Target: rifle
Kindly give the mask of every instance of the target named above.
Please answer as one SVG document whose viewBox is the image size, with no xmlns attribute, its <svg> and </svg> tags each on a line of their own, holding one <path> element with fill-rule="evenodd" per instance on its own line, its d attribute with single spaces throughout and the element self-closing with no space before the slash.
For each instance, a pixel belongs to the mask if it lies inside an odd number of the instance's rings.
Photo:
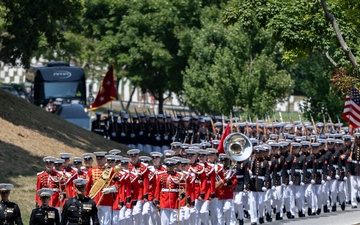
<svg viewBox="0 0 360 225">
<path fill-rule="evenodd" d="M 334 125 L 330 116 L 329 113 L 327 113 L 329 120 L 331 124 L 331 129 L 334 130 L 335 130 Z"/>
<path fill-rule="evenodd" d="M 215 141 L 217 137 L 217 135 L 215 133 L 215 127 L 211 116 L 210 115 L 210 120 L 212 128 L 212 132 L 214 136 Z"/>
<path fill-rule="evenodd" d="M 326 122 L 326 119 L 324 114 L 323 113 L 323 118 L 324 128 L 324 132 L 327 133 L 328 133 Z"/>
<path fill-rule="evenodd" d="M 259 129 L 259 121 L 257 115 L 256 118 L 256 137 L 259 141 L 260 137 L 258 136 L 260 136 Z"/>
<path fill-rule="evenodd" d="M 315 135 L 318 135 L 316 127 L 316 125 L 313 118 L 311 113 L 310 112 L 310 116 L 314 129 L 313 129 L 315 133 Z"/>
<path fill-rule="evenodd" d="M 281 122 L 283 122 L 283 120 L 281 112 L 279 110 L 279 117 Z"/>
<path fill-rule="evenodd" d="M 302 124 L 302 136 L 306 135 L 305 134 L 305 126 L 302 120 L 300 113 L 298 113 L 300 123 Z"/>
</svg>

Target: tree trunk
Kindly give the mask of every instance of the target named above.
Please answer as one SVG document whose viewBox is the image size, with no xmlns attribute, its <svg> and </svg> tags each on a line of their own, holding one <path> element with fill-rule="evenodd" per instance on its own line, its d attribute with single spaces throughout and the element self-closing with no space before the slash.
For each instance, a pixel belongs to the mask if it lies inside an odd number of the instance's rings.
<svg viewBox="0 0 360 225">
<path fill-rule="evenodd" d="M 334 17 L 329 11 L 327 7 L 326 0 L 321 0 L 322 6 L 325 13 L 327 19 L 330 21 L 335 32 L 335 33 L 340 45 L 344 51 L 346 55 L 354 67 L 355 71 L 356 69 L 357 76 L 359 76 L 359 74 L 357 62 L 355 57 L 352 53 L 350 49 L 347 45 L 342 35 L 339 27 Z"/>
<path fill-rule="evenodd" d="M 159 114 L 163 114 L 163 105 L 165 100 L 163 96 L 163 94 L 159 94 L 159 95 L 158 99 L 157 99 L 159 103 L 158 106 L 158 112 Z"/>
<path fill-rule="evenodd" d="M 128 102 L 126 107 L 126 111 L 129 112 L 129 108 L 132 101 L 132 98 L 135 92 L 136 88 L 136 86 L 134 86 L 132 91 Z"/>
</svg>

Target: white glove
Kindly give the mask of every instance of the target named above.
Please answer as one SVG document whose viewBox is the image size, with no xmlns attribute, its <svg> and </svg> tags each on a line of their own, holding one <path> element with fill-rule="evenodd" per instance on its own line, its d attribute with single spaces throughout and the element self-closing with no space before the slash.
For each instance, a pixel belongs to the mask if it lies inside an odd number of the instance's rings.
<svg viewBox="0 0 360 225">
<path fill-rule="evenodd" d="M 290 185 L 292 186 L 293 185 L 293 181 L 290 181 L 289 184 Z"/>
<path fill-rule="evenodd" d="M 302 186 L 304 186 L 304 183 L 302 182 L 299 184 Z"/>
<path fill-rule="evenodd" d="M 262 187 L 262 191 L 265 192 L 267 191 L 267 188 L 266 187 Z"/>
<path fill-rule="evenodd" d="M 348 178 L 346 177 L 344 177 L 344 181 L 347 181 Z"/>
<path fill-rule="evenodd" d="M 274 186 L 272 186 L 272 190 L 275 190 L 277 188 Z"/>
<path fill-rule="evenodd" d="M 311 184 L 315 184 L 315 180 L 312 179 L 311 182 Z"/>
<path fill-rule="evenodd" d="M 322 179 L 321 184 L 325 184 L 325 181 L 323 180 Z"/>
<path fill-rule="evenodd" d="M 328 180 L 331 180 L 331 177 L 329 176 L 328 175 L 326 179 Z"/>
<path fill-rule="evenodd" d="M 101 191 L 105 194 L 106 194 L 118 192 L 117 191 L 115 186 L 110 186 L 112 187 L 105 188 Z"/>
<path fill-rule="evenodd" d="M 339 175 L 335 175 L 335 177 L 338 181 L 339 177 L 340 179 Z"/>
</svg>

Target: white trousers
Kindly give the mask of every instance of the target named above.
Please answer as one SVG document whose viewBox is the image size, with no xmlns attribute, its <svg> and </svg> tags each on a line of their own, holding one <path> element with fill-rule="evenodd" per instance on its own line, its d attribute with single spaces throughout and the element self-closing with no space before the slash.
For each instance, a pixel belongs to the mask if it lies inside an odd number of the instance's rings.
<svg viewBox="0 0 360 225">
<path fill-rule="evenodd" d="M 333 179 L 327 182 L 329 182 L 330 197 L 331 201 L 331 206 L 335 206 L 336 204 L 338 193 L 338 181 L 335 179 Z"/>
<path fill-rule="evenodd" d="M 238 218 L 236 219 L 243 220 L 244 218 L 244 203 L 243 199 L 245 198 L 244 196 L 244 192 L 234 192 L 234 211 L 236 215 L 237 213 Z"/>
<path fill-rule="evenodd" d="M 176 209 L 162 209 L 160 210 L 161 220 L 161 225 L 176 225 L 178 222 L 178 213 Z M 137 225 L 137 223 L 134 224 Z M 143 222 L 142 224 L 144 224 Z"/>
<path fill-rule="evenodd" d="M 284 199 L 284 203 L 286 210 L 286 211 L 291 213 L 291 215 L 295 216 L 295 201 L 294 190 L 294 186 L 292 185 L 286 185 L 283 190 L 284 196 L 283 194 Z"/>
<path fill-rule="evenodd" d="M 316 196 L 315 193 L 315 188 L 313 184 L 307 184 L 303 187 L 305 187 L 305 197 L 307 202 L 308 208 L 311 208 L 312 213 L 315 213 L 317 210 L 317 205 L 314 203 L 318 201 L 315 201 Z"/>
<path fill-rule="evenodd" d="M 218 225 L 218 210 L 217 212 L 218 204 L 218 200 L 219 202 L 218 198 L 215 198 L 210 201 L 209 211 L 210 209 L 210 215 L 211 225 Z"/>
<path fill-rule="evenodd" d="M 273 189 L 269 189 L 267 190 L 266 190 L 264 199 L 265 203 L 265 208 L 267 213 L 271 215 L 272 213 L 272 206 L 271 208 L 272 204 L 271 201 L 272 199 L 274 190 Z"/>
<path fill-rule="evenodd" d="M 273 194 L 272 201 L 273 199 L 273 205 L 275 206 L 276 212 L 276 213 L 280 213 L 281 218 L 283 215 L 283 209 L 282 211 L 283 205 L 283 186 L 281 185 L 277 186 L 275 186 L 275 189 L 272 194 Z"/>
<path fill-rule="evenodd" d="M 346 199 L 346 181 L 339 181 L 337 182 L 338 184 L 338 196 L 340 204 L 342 204 Z"/>
<path fill-rule="evenodd" d="M 301 186 L 296 186 L 298 185 L 294 186 L 294 190 L 296 206 L 299 212 L 302 211 L 304 214 L 305 212 L 305 197 L 304 199 L 305 193 L 305 187 L 300 185 Z"/>
<path fill-rule="evenodd" d="M 150 225 L 154 225 L 158 224 L 159 221 L 160 223 L 160 216 L 158 212 L 156 207 L 154 206 L 152 202 L 148 201 L 148 202 L 143 203 L 142 214 L 142 218 L 143 222 L 144 222 Z"/>
<path fill-rule="evenodd" d="M 210 202 L 209 200 L 199 201 L 201 200 L 196 200 L 195 203 L 195 207 L 197 211 L 198 216 L 197 217 L 197 223 L 195 224 L 201 224 L 205 225 L 209 224 L 209 210 Z"/>
<path fill-rule="evenodd" d="M 356 198 L 360 190 L 360 176 L 350 176 L 351 194 L 350 193 L 351 198 L 350 198 L 352 206 L 356 206 L 357 204 L 357 200 Z"/>
<path fill-rule="evenodd" d="M 229 224 L 235 220 L 235 215 L 232 213 L 234 212 L 232 209 L 233 204 L 233 200 L 231 199 L 227 199 L 225 200 L 218 200 L 218 220 L 218 224 Z"/>
<path fill-rule="evenodd" d="M 100 205 L 98 206 L 97 207 L 98 211 L 98 215 L 99 221 L 101 225 L 111 225 L 112 220 L 111 213 L 111 206 L 104 206 Z"/>
<path fill-rule="evenodd" d="M 141 200 L 137 200 L 136 205 L 133 206 L 133 210 L 132 211 L 134 224 L 141 224 L 143 223 L 142 218 L 142 208 L 143 204 Z"/>
<path fill-rule="evenodd" d="M 179 221 L 180 219 L 180 224 L 183 225 L 187 225 L 191 224 L 189 220 L 190 218 L 190 208 L 186 206 L 180 208 L 180 217 Z"/>
<path fill-rule="evenodd" d="M 127 207 L 122 207 L 119 211 L 118 222 L 122 225 L 132 225 L 133 223 L 132 213 L 132 209 L 126 208 Z"/>
<path fill-rule="evenodd" d="M 249 201 L 249 205 L 250 209 L 249 212 L 251 219 L 251 223 L 257 223 L 258 221 L 258 217 L 264 217 L 265 206 L 264 202 L 265 192 L 252 192 L 252 191 L 248 193 Z"/>
</svg>

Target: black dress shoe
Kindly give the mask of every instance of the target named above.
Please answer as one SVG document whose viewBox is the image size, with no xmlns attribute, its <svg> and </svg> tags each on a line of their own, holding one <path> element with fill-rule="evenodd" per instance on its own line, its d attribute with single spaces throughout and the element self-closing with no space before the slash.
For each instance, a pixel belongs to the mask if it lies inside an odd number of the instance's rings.
<svg viewBox="0 0 360 225">
<path fill-rule="evenodd" d="M 311 208 L 308 208 L 308 214 L 309 216 L 313 213 L 312 212 Z"/>
<path fill-rule="evenodd" d="M 324 213 L 329 213 L 330 212 L 327 206 L 328 205 L 324 205 L 323 207 Z"/>
<path fill-rule="evenodd" d="M 252 225 L 257 225 L 257 223 L 255 222 L 253 223 L 250 224 Z"/>
<path fill-rule="evenodd" d="M 280 213 L 276 213 L 276 220 L 283 220 L 283 219 L 280 215 Z"/>
<path fill-rule="evenodd" d="M 250 217 L 248 211 L 246 210 L 244 210 L 244 216 L 245 218 L 249 218 Z"/>
<path fill-rule="evenodd" d="M 314 213 L 312 213 L 308 216 L 316 216 L 317 215 L 315 211 Z"/>
<path fill-rule="evenodd" d="M 304 217 L 305 217 L 305 214 L 301 211 L 299 211 L 298 216 L 299 214 L 299 218 Z"/>
<path fill-rule="evenodd" d="M 357 202 L 360 202 L 360 197 L 358 197 L 356 198 Z"/>
<path fill-rule="evenodd" d="M 272 222 L 271 214 L 270 213 L 266 213 L 266 221 L 268 222 Z"/>
<path fill-rule="evenodd" d="M 317 213 L 318 216 L 321 212 L 321 209 L 319 208 L 316 213 Z"/>
<path fill-rule="evenodd" d="M 330 211 L 335 212 L 337 211 L 336 206 L 337 205 L 333 205 L 332 208 L 333 209 Z"/>
<path fill-rule="evenodd" d="M 262 217 L 259 218 L 259 223 L 262 224 L 264 223 L 264 218 Z"/>
<path fill-rule="evenodd" d="M 355 208 L 357 208 L 356 204 L 355 206 L 350 207 L 354 209 Z"/>
<path fill-rule="evenodd" d="M 287 218 L 290 219 L 294 219 L 295 217 L 289 212 L 287 212 Z"/>
<path fill-rule="evenodd" d="M 351 201 L 347 201 L 347 204 L 351 204 Z"/>
<path fill-rule="evenodd" d="M 345 209 L 345 203 L 344 201 L 341 205 L 341 208 L 343 212 Z"/>
<path fill-rule="evenodd" d="M 244 223 L 244 221 L 242 220 L 237 220 L 239 221 L 239 225 L 243 225 Z"/>
</svg>

